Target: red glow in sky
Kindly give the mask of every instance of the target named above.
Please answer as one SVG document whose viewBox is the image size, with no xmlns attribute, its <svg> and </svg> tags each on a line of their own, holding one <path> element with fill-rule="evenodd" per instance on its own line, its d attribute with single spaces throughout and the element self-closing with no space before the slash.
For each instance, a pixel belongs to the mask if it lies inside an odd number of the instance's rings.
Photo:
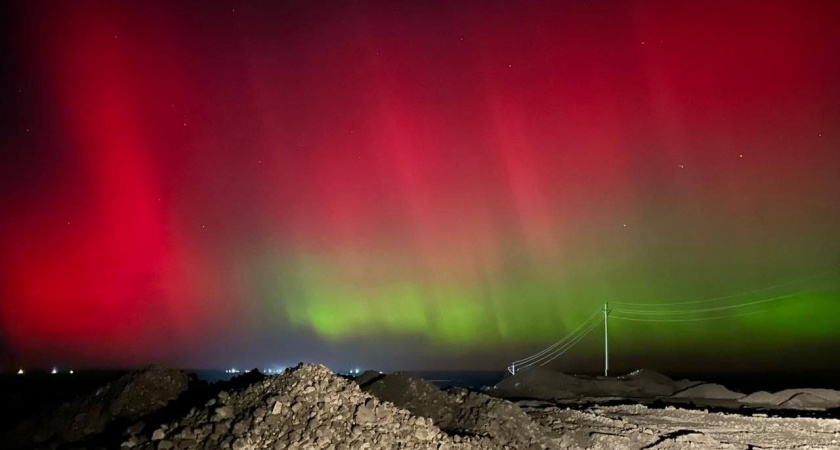
<svg viewBox="0 0 840 450">
<path fill-rule="evenodd" d="M 420 336 L 424 346 L 481 348 L 478 337 L 516 345 L 533 337 L 519 329 L 548 318 L 567 327 L 604 295 L 684 295 L 718 283 L 739 291 L 738 280 L 766 281 L 824 269 L 838 263 L 840 72 L 840 4 L 829 2 L 757 1 L 735 2 L 360 2 L 26 2 L 10 7 L 11 25 L 4 58 L 11 68 L 3 89 L 12 93 L 6 114 L 0 205 L 5 212 L 0 229 L 0 327 L 9 360 L 41 362 L 60 359 L 94 365 L 129 365 L 155 360 L 197 365 L 222 364 L 239 344 L 258 359 L 269 341 L 318 349 L 321 343 L 349 342 L 357 337 L 323 312 L 325 293 L 311 285 L 326 273 L 362 314 L 348 319 L 402 340 Z M 423 322 L 378 317 L 368 298 L 392 295 L 401 310 L 415 305 Z M 474 330 L 444 313 L 453 304 L 486 320 Z M 538 300 L 525 300 L 520 318 L 507 309 L 522 294 Z M 542 315 L 535 306 L 558 303 L 572 307 Z M 436 336 L 442 328 L 452 333 L 441 343 Z M 205 348 L 213 339 L 224 349 Z"/>
</svg>

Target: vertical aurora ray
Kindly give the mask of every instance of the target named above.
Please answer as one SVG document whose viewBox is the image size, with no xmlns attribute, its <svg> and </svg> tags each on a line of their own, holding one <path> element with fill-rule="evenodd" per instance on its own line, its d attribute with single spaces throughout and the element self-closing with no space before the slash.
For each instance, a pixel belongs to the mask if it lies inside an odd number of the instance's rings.
<svg viewBox="0 0 840 450">
<path fill-rule="evenodd" d="M 338 349 L 383 365 L 388 355 L 422 353 L 416 364 L 444 364 L 471 352 L 484 359 L 464 359 L 469 366 L 494 367 L 566 334 L 606 301 L 649 302 L 698 299 L 746 291 L 838 267 L 840 260 L 840 157 L 838 146 L 840 36 L 830 19 L 840 13 L 836 5 L 746 1 L 720 11 L 699 5 L 656 2 L 573 4 L 454 2 L 300 4 L 271 2 L 236 5 L 90 2 L 27 3 L 14 10 L 20 68 L 13 72 L 18 105 L 25 103 L 36 113 L 11 117 L 0 206 L 9 213 L 0 225 L 0 330 L 15 358 L 34 361 L 77 360 L 103 365 L 138 364 L 152 359 L 199 365 L 223 364 L 236 352 L 270 360 L 275 345 L 298 359 L 337 358 Z M 782 301 L 768 314 L 683 326 L 615 323 L 616 354 L 667 364 L 676 344 L 698 354 L 723 349 L 735 356 L 798 345 L 829 346 L 840 338 L 829 317 L 838 312 L 838 287 Z M 364 355 L 373 344 L 390 349 L 386 356 Z"/>
</svg>

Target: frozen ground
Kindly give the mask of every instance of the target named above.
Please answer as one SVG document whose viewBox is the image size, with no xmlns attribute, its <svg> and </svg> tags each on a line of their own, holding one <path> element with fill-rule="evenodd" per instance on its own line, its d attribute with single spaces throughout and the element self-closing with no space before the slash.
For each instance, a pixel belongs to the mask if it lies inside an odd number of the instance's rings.
<svg viewBox="0 0 840 450">
<path fill-rule="evenodd" d="M 578 409 L 560 407 L 536 402 L 525 401 L 517 403 L 535 422 L 564 437 L 564 444 L 570 448 L 587 449 L 756 449 L 840 449 L 840 420 L 823 418 L 790 418 L 768 417 L 761 413 L 747 415 L 684 409 L 676 407 L 652 408 L 642 405 L 593 406 Z"/>
</svg>

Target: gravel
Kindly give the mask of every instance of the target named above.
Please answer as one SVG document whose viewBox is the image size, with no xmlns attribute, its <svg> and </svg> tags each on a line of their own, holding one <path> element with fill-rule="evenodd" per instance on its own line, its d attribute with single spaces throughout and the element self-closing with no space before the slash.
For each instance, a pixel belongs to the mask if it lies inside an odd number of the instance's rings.
<svg viewBox="0 0 840 450">
<path fill-rule="evenodd" d="M 82 396 L 57 408 L 41 412 L 20 422 L 6 436 L 0 436 L 4 448 L 54 448 L 65 443 L 76 442 L 103 433 L 107 427 L 119 422 L 133 421 L 161 410 L 182 395 L 195 380 L 184 371 L 152 366 L 146 369 L 129 373 L 101 387 L 93 394 Z"/>
<path fill-rule="evenodd" d="M 734 414 L 675 406 L 651 407 L 622 400 L 604 405 L 599 399 L 566 407 L 558 403 L 535 400 L 510 401 L 458 388 L 443 390 L 426 381 L 407 374 L 384 375 L 372 372 L 353 381 L 334 374 L 322 365 L 300 365 L 280 375 L 264 376 L 255 370 L 226 382 L 210 385 L 198 383 L 182 371 L 152 368 L 127 375 L 88 395 L 19 424 L 10 435 L 0 436 L 2 449 L 132 449 L 177 450 L 200 449 L 376 450 L 383 449 L 482 450 L 606 449 L 768 449 L 813 448 L 840 449 L 840 422 L 829 415 L 810 417 L 769 417 L 775 407 L 802 410 L 830 408 L 839 400 L 837 391 L 821 389 L 796 389 L 774 393 L 760 392 L 737 400 L 726 398 L 736 394 L 718 385 L 701 384 L 682 390 L 688 399 L 704 398 L 741 405 L 746 399 L 770 406 Z M 572 390 L 600 393 L 617 385 L 622 392 L 649 394 L 667 390 L 665 386 L 691 386 L 691 382 L 675 382 L 655 372 L 638 371 L 619 379 L 585 378 L 562 375 L 554 380 L 570 381 Z"/>
<path fill-rule="evenodd" d="M 153 449 L 194 449 L 217 448 L 240 450 L 271 449 L 321 449 L 340 450 L 389 449 L 496 449 L 487 439 L 468 437 L 450 437 L 427 418 L 414 416 L 409 412 L 361 391 L 357 384 L 339 377 L 322 365 L 301 365 L 280 375 L 267 377 L 240 390 L 220 392 L 215 399 L 206 402 L 205 406 L 194 408 L 181 418 L 161 425 L 156 429 L 138 433 L 126 429 L 126 439 L 121 443 L 122 448 Z"/>
<path fill-rule="evenodd" d="M 458 388 L 443 391 L 427 381 L 404 373 L 390 374 L 364 383 L 363 389 L 382 400 L 392 402 L 396 405 L 406 409 L 415 415 L 433 420 L 442 430 L 455 435 L 486 439 L 503 448 L 525 449 L 557 448 L 559 444 L 559 436 L 535 423 L 517 406 L 509 401 Z"/>
</svg>

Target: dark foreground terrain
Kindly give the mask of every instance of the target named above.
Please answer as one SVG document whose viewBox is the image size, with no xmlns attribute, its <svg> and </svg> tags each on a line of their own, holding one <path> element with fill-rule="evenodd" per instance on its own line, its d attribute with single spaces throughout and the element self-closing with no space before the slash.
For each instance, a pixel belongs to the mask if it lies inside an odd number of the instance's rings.
<svg viewBox="0 0 840 450">
<path fill-rule="evenodd" d="M 719 384 L 671 379 L 655 372 L 641 371 L 615 378 L 572 376 L 545 370 L 521 371 L 483 392 L 455 387 L 443 390 L 430 382 L 409 374 L 369 372 L 353 379 L 334 374 L 321 365 L 301 365 L 280 375 L 266 376 L 254 371 L 224 382 L 206 383 L 183 371 L 156 367 L 134 372 L 103 374 L 94 379 L 30 378 L 27 382 L 15 380 L 29 397 L 4 389 L 5 427 L 0 434 L 3 449 L 325 449 L 606 449 L 840 449 L 840 392 L 826 389 L 805 389 L 749 393 L 734 392 Z M 56 387 L 62 384 L 76 391 L 74 396 Z"/>
</svg>

